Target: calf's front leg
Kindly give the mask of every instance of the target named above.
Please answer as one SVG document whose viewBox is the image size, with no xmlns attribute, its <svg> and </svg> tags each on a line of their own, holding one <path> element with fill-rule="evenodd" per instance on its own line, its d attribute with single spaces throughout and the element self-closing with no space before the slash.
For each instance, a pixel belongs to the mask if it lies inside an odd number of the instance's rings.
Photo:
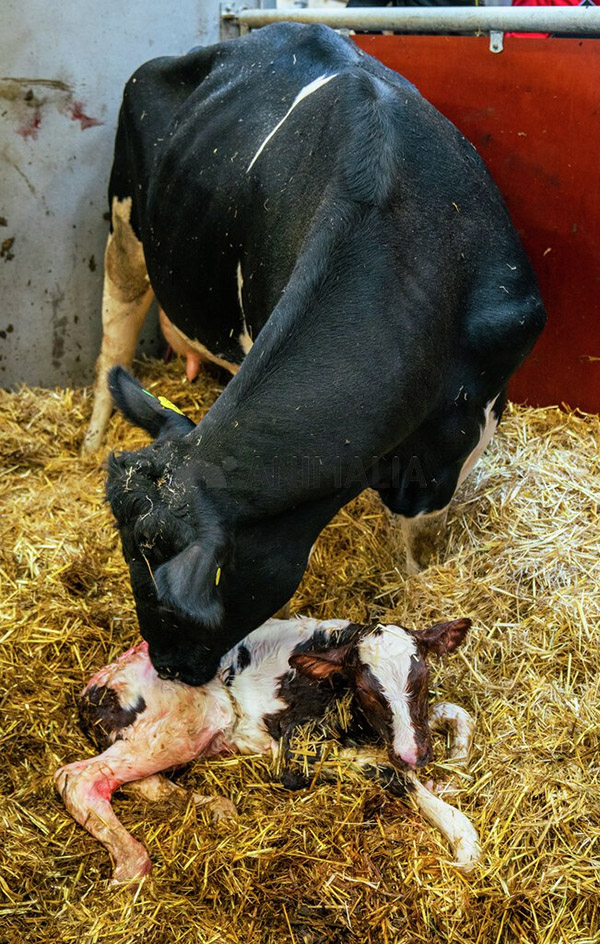
<svg viewBox="0 0 600 944">
<path fill-rule="evenodd" d="M 404 790 L 427 821 L 436 828 L 448 843 L 455 858 L 453 865 L 464 872 L 471 872 L 480 858 L 479 835 L 466 815 L 437 796 L 421 783 L 412 771 L 402 771 L 390 766 L 386 749 L 375 748 L 344 749 L 339 753 L 340 758 L 364 770 L 367 775 L 375 779 L 395 794 L 403 794 Z"/>
</svg>

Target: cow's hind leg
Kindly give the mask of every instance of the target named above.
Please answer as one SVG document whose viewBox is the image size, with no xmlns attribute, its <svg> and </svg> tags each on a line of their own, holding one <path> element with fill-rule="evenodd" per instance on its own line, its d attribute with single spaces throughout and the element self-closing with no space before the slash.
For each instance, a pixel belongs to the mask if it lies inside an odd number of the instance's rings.
<svg viewBox="0 0 600 944">
<path fill-rule="evenodd" d="M 416 453 L 401 471 L 400 477 L 378 491 L 391 513 L 399 516 L 406 553 L 407 572 L 411 574 L 417 573 L 429 564 L 440 543 L 441 536 L 445 529 L 449 505 L 456 491 L 476 464 L 490 442 L 499 422 L 506 400 L 506 393 L 503 391 L 487 403 L 476 406 L 469 404 L 464 416 L 440 417 L 417 437 L 421 440 L 415 447 Z M 448 445 L 438 434 L 440 430 L 456 428 L 458 423 L 461 443 L 464 437 L 463 454 L 456 455 L 459 443 L 449 450 Z"/>
<path fill-rule="evenodd" d="M 96 375 L 93 396 L 93 412 L 83 444 L 83 452 L 91 452 L 101 446 L 112 410 L 112 400 L 107 384 L 107 372 L 117 364 L 129 367 L 133 359 L 140 330 L 153 298 L 153 293 L 148 277 L 142 244 L 135 234 L 130 221 L 132 201 L 130 197 L 121 201 L 114 197 L 112 211 L 113 232 L 109 236 L 106 248 L 102 308 L 103 336 L 101 350 L 96 366 Z"/>
</svg>

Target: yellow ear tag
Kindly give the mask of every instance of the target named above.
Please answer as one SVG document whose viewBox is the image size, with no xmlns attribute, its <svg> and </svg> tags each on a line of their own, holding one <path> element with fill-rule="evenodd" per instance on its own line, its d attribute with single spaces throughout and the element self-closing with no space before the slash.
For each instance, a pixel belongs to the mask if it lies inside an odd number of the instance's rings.
<svg viewBox="0 0 600 944">
<path fill-rule="evenodd" d="M 220 582 L 221 576 L 221 567 L 218 567 L 216 573 L 215 582 L 215 586 L 218 586 Z"/>
<path fill-rule="evenodd" d="M 182 411 L 167 398 L 163 396 L 158 396 L 157 398 L 161 405 L 165 408 L 175 412 L 183 416 L 185 415 Z"/>
</svg>

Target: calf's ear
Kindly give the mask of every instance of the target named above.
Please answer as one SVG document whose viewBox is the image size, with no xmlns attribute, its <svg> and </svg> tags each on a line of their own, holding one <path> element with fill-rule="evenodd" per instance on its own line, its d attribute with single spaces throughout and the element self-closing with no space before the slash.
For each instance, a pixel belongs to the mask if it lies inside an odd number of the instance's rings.
<svg viewBox="0 0 600 944">
<path fill-rule="evenodd" d="M 159 600 L 166 605 L 181 611 L 184 615 L 208 627 L 216 627 L 221 621 L 223 614 L 223 606 L 220 587 L 222 563 L 218 549 L 208 542 L 191 544 L 172 559 L 157 567 L 154 574 Z"/>
<path fill-rule="evenodd" d="M 195 427 L 194 423 L 164 398 L 158 398 L 147 391 L 121 366 L 114 366 L 108 374 L 108 385 L 116 406 L 126 419 L 134 425 L 143 428 L 155 438 L 174 438 L 185 434 Z"/>
<path fill-rule="evenodd" d="M 428 651 L 440 655 L 444 655 L 453 651 L 463 642 L 472 623 L 467 617 L 452 621 L 439 623 L 425 629 L 412 631 L 418 641 L 425 645 Z"/>
<path fill-rule="evenodd" d="M 319 652 L 309 651 L 292 655 L 289 660 L 290 666 L 306 677 L 318 680 L 329 678 L 336 674 L 345 674 L 345 657 L 353 646 L 351 644 Z"/>
</svg>

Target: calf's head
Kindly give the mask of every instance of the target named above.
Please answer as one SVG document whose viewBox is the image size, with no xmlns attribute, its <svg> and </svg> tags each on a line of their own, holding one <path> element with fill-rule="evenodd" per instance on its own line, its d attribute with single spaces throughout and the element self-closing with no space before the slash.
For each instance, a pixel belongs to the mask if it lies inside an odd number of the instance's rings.
<svg viewBox="0 0 600 944">
<path fill-rule="evenodd" d="M 300 672 L 315 679 L 326 679 L 339 672 L 347 678 L 365 718 L 387 745 L 390 761 L 398 767 L 414 769 L 424 765 L 433 758 L 428 719 L 429 673 L 427 657 L 430 653 L 442 655 L 452 652 L 462 643 L 472 622 L 464 618 L 448 622 L 440 623 L 423 630 L 412 630 L 397 626 L 378 626 L 366 629 L 355 641 L 324 651 L 305 652 L 292 656 L 289 663 Z"/>
</svg>

